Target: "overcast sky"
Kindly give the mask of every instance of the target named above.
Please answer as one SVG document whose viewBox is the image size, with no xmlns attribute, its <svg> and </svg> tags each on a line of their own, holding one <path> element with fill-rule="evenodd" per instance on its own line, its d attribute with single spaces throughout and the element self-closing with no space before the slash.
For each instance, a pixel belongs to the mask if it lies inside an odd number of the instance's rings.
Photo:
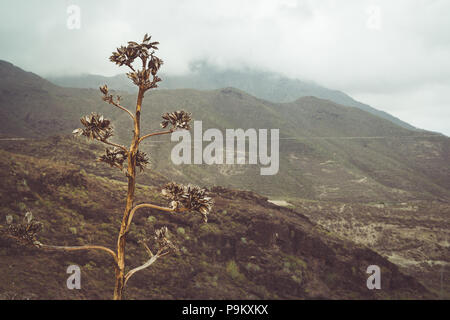
<svg viewBox="0 0 450 320">
<path fill-rule="evenodd" d="M 335 0 L 316 0 L 250 1 L 240 0 L 170 1 L 164 0 L 130 1 L 90 1 L 70 0 L 41 1 L 0 0 L 0 58 L 9 61 L 22 68 L 43 76 L 63 74 L 92 73 L 110 75 L 123 72 L 107 60 L 115 47 L 129 40 L 140 40 L 146 31 L 153 36 L 154 40 L 161 42 L 159 56 L 165 60 L 164 73 L 187 73 L 190 61 L 201 59 L 225 68 L 238 68 L 243 66 L 279 72 L 291 77 L 313 81 L 327 87 L 344 91 L 356 99 L 392 114 L 418 127 L 450 134 L 450 1 L 446 0 Z M 80 29 L 70 29 L 67 24 L 77 27 L 72 18 L 76 12 L 67 10 L 72 4 L 80 8 Z"/>
</svg>

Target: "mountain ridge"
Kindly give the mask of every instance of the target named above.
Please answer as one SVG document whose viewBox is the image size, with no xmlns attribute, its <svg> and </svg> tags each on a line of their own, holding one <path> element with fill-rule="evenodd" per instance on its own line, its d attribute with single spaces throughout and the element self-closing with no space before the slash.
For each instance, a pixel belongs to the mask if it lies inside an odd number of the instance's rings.
<svg viewBox="0 0 450 320">
<path fill-rule="evenodd" d="M 193 113 L 195 119 L 202 120 L 204 129 L 211 128 L 225 129 L 230 128 L 280 129 L 280 171 L 278 175 L 269 177 L 260 176 L 258 166 L 250 165 L 185 165 L 175 166 L 165 159 L 159 158 L 158 154 L 170 154 L 170 148 L 175 144 L 169 143 L 168 137 L 145 141 L 142 146 L 143 151 L 155 155 L 154 169 L 168 176 L 196 182 L 207 182 L 211 185 L 221 185 L 256 191 L 266 195 L 336 200 L 355 199 L 367 201 L 398 201 L 414 199 L 449 198 L 449 139 L 443 136 L 408 130 L 357 108 L 344 106 L 318 98 L 303 98 L 290 103 L 275 103 L 252 96 L 239 89 L 226 88 L 207 91 L 191 89 L 157 90 L 147 93 L 143 108 L 142 132 L 155 130 L 162 113 L 183 108 Z M 129 119 L 125 113 L 101 101 L 101 94 L 96 90 L 57 87 L 53 85 L 47 86 L 47 80 L 37 86 L 31 81 L 22 81 L 29 74 L 24 71 L 15 77 L 17 82 L 0 80 L 0 111 L 4 114 L 0 121 L 0 134 L 32 137 L 71 132 L 75 128 L 80 126 L 78 119 L 83 115 L 98 111 L 112 120 L 117 132 L 115 136 L 121 143 L 127 143 Z M 132 106 L 135 102 L 135 95 L 120 92 L 124 106 Z M 354 182 L 366 178 L 365 189 Z M 328 162 L 333 164 L 320 165 Z"/>
<path fill-rule="evenodd" d="M 167 256 L 134 277 L 127 286 L 126 299 L 413 299 L 430 299 L 437 297 L 414 278 L 403 273 L 397 266 L 370 249 L 336 237 L 295 210 L 272 205 L 266 198 L 252 192 L 215 187 L 210 190 L 216 203 L 206 225 L 201 223 L 201 217 L 191 213 L 177 214 L 163 214 L 153 209 L 145 209 L 136 217 L 128 235 L 127 258 L 133 266 L 149 258 L 138 240 L 151 236 L 152 232 L 164 225 L 168 227 L 172 243 L 180 248 L 180 253 Z M 1 216 L 10 215 L 14 221 L 22 221 L 25 209 L 33 211 L 33 217 L 45 225 L 39 238 L 42 243 L 76 245 L 91 243 L 114 247 L 126 184 L 113 178 L 115 170 L 94 162 L 102 147 L 65 137 L 56 136 L 47 139 L 19 142 L 13 146 L 0 141 L 0 171 L 2 178 L 0 182 Z M 110 258 L 98 252 L 79 253 L 41 252 L 34 248 L 24 248 L 5 236 L 0 223 L 0 299 L 110 299 L 113 286 L 113 273 Z M 140 178 L 136 189 L 137 203 L 150 200 L 164 206 L 158 182 L 153 180 L 147 185 Z M 66 290 L 66 265 L 79 265 L 84 276 L 81 290 Z M 368 290 L 366 268 L 373 264 L 379 265 L 383 278 L 383 290 Z"/>
<path fill-rule="evenodd" d="M 314 83 L 297 79 L 292 79 L 276 73 L 251 69 L 237 70 L 222 70 L 202 62 L 194 62 L 188 75 L 162 75 L 164 80 L 159 87 L 167 89 L 189 88 L 203 90 L 211 90 L 229 87 L 235 87 L 257 97 L 273 102 L 291 102 L 301 97 L 311 95 L 333 101 L 340 104 L 358 108 L 388 120 L 405 128 L 413 130 L 420 130 L 413 126 L 387 113 L 355 100 L 347 94 L 341 91 L 329 89 Z M 109 83 L 113 86 L 134 93 L 136 90 L 124 73 L 109 77 L 98 75 L 83 74 L 78 76 L 51 76 L 47 78 L 56 84 L 68 87 L 89 88 L 97 88 L 105 83 Z"/>
</svg>

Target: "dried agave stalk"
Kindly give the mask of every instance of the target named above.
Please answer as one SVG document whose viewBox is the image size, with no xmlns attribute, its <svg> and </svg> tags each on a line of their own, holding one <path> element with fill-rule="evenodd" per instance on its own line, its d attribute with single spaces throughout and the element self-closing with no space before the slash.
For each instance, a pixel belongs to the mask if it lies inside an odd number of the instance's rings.
<svg viewBox="0 0 450 320">
<path fill-rule="evenodd" d="M 126 282 L 135 273 L 148 267 L 161 257 L 178 250 L 169 239 L 168 227 L 164 227 L 156 231 L 153 240 L 156 252 L 152 252 L 144 240 L 142 242 L 151 259 L 125 274 L 125 259 L 126 237 L 130 229 L 133 217 L 137 210 L 143 208 L 150 208 L 175 213 L 190 211 L 196 211 L 201 213 L 205 222 L 213 205 L 213 201 L 206 190 L 192 185 L 183 186 L 172 182 L 166 185 L 162 191 L 163 196 L 169 200 L 169 206 L 163 207 L 149 203 L 135 205 L 136 168 L 143 170 L 149 162 L 147 155 L 139 150 L 139 145 L 143 140 L 153 136 L 169 134 L 178 129 L 190 130 L 191 113 L 181 110 L 163 114 L 161 125 L 164 130 L 141 135 L 140 121 L 142 104 L 145 92 L 150 89 L 156 88 L 161 80 L 157 74 L 164 62 L 154 54 L 159 42 L 151 42 L 151 37 L 146 34 L 141 43 L 131 41 L 125 46 L 121 46 L 111 55 L 110 60 L 120 66 L 127 66 L 131 70 L 127 75 L 139 89 L 134 113 L 122 106 L 120 96 L 113 96 L 106 85 L 99 88 L 104 101 L 126 112 L 133 121 L 133 135 L 129 148 L 109 141 L 113 134 L 112 122 L 96 112 L 80 118 L 83 128 L 74 129 L 73 134 L 77 136 L 84 136 L 90 139 L 96 140 L 110 146 L 98 160 L 121 170 L 126 170 L 126 176 L 128 180 L 127 198 L 117 242 L 117 249 L 113 250 L 106 247 L 93 245 L 77 246 L 53 246 L 40 243 L 37 238 L 37 234 L 42 228 L 42 224 L 34 221 L 30 215 L 23 224 L 12 224 L 12 217 L 7 217 L 8 229 L 11 236 L 23 243 L 44 249 L 73 251 L 80 250 L 99 250 L 107 253 L 114 259 L 115 277 L 114 299 L 122 299 Z M 136 61 L 140 62 L 140 69 L 134 65 Z"/>
<path fill-rule="evenodd" d="M 139 150 L 138 150 L 136 154 L 136 165 L 140 170 L 141 172 L 146 168 L 149 163 L 150 162 L 148 156 L 147 158 L 147 154 Z"/>
</svg>

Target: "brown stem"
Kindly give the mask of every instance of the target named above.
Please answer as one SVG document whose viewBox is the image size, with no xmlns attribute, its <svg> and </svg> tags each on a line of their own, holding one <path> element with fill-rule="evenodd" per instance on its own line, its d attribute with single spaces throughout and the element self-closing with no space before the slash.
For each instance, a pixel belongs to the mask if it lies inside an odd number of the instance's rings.
<svg viewBox="0 0 450 320">
<path fill-rule="evenodd" d="M 110 103 L 120 109 L 128 113 L 133 120 L 134 120 L 134 116 L 133 115 L 129 110 L 119 104 L 119 103 L 112 101 Z"/>
<path fill-rule="evenodd" d="M 39 244 L 40 248 L 47 250 L 59 250 L 70 251 L 91 250 L 97 250 L 104 251 L 111 255 L 116 263 L 117 263 L 117 257 L 115 253 L 110 249 L 106 247 L 102 246 L 93 245 L 75 246 L 55 246 L 51 245 Z"/>
<path fill-rule="evenodd" d="M 148 267 L 154 263 L 160 256 L 159 253 L 161 252 L 158 252 L 158 253 L 150 257 L 150 259 L 144 263 L 144 264 L 129 271 L 125 276 L 124 286 L 127 282 L 131 276 L 137 272 L 142 270 Z"/>
<path fill-rule="evenodd" d="M 139 86 L 139 89 L 136 106 L 136 113 L 134 117 L 134 133 L 132 142 L 129 151 L 127 172 L 128 182 L 127 200 L 117 242 L 117 263 L 118 265 L 115 271 L 116 279 L 113 300 L 121 300 L 125 284 L 125 256 L 126 232 L 130 213 L 132 209 L 135 196 L 136 172 L 136 154 L 138 149 L 140 134 L 140 115 L 144 92 L 143 88 Z"/>
<path fill-rule="evenodd" d="M 139 139 L 139 143 L 143 141 L 145 139 L 149 137 L 154 136 L 166 134 L 172 133 L 173 131 L 172 129 L 167 131 L 156 132 L 148 134 L 147 134 L 143 136 Z"/>
<path fill-rule="evenodd" d="M 186 210 L 184 208 L 178 211 L 173 209 L 152 204 L 146 203 L 142 204 L 140 204 L 134 207 L 130 212 L 128 219 L 126 231 L 127 233 L 129 229 L 134 215 L 137 210 L 141 208 L 151 208 L 163 211 L 170 212 L 181 212 Z"/>
</svg>

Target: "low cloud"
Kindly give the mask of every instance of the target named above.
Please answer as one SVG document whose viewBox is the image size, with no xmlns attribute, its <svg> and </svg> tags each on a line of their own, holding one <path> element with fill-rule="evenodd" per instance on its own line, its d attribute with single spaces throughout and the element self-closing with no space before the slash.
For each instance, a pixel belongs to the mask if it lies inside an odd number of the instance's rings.
<svg viewBox="0 0 450 320">
<path fill-rule="evenodd" d="M 191 61 L 204 60 L 225 68 L 252 67 L 278 72 L 292 77 L 314 81 L 325 86 L 347 92 L 356 98 L 421 127 L 450 134 L 450 126 L 443 121 L 448 118 L 449 101 L 443 88 L 450 87 L 450 2 L 445 0 L 426 1 L 422 0 L 362 0 L 340 1 L 324 0 L 246 1 L 238 0 L 216 1 L 71 1 L 10 1 L 1 2 L 0 38 L 2 45 L 0 57 L 28 70 L 44 75 L 90 73 L 111 75 L 122 72 L 106 59 L 115 47 L 131 39 L 140 40 L 145 32 L 152 34 L 154 39 L 161 42 L 160 55 L 166 62 L 164 72 L 171 74 L 187 73 Z M 72 31 L 67 28 L 67 8 L 70 3 L 81 8 L 81 29 Z"/>
</svg>

